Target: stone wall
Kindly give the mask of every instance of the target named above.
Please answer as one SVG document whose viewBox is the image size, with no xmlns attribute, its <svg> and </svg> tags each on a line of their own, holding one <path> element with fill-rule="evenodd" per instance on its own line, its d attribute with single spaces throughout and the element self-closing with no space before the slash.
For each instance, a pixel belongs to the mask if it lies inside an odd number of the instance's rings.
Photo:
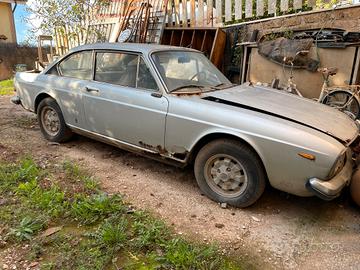
<svg viewBox="0 0 360 270">
<path fill-rule="evenodd" d="M 277 18 L 267 19 L 245 23 L 248 36 L 256 29 L 260 31 L 258 37 L 268 33 L 285 31 L 322 28 L 339 28 L 348 31 L 360 31 L 360 5 L 356 5 L 343 8 L 333 9 L 329 10 L 305 12 L 296 14 L 279 17 Z"/>
<path fill-rule="evenodd" d="M 7 79 L 13 77 L 16 64 L 26 64 L 28 70 L 35 69 L 35 62 L 37 58 L 37 47 L 22 46 L 12 43 L 0 43 L 0 80 Z"/>
</svg>

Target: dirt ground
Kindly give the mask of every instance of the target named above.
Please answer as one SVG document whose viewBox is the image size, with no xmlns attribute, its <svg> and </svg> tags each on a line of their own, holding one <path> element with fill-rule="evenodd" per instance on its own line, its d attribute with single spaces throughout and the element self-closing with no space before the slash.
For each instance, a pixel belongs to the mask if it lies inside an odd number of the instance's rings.
<svg viewBox="0 0 360 270">
<path fill-rule="evenodd" d="M 172 225 L 177 233 L 205 242 L 217 242 L 225 252 L 241 258 L 255 268 L 268 269 L 360 269 L 360 209 L 353 205 L 347 192 L 333 202 L 326 202 L 316 198 L 301 198 L 278 191 L 268 187 L 263 196 L 254 206 L 246 209 L 222 208 L 216 203 L 203 196 L 197 186 L 191 168 L 179 169 L 148 159 L 84 137 L 78 136 L 68 143 L 59 145 L 48 143 L 41 134 L 33 114 L 27 112 L 20 107 L 9 103 L 10 96 L 2 96 L 0 100 L 0 152 L 2 156 L 31 153 L 35 158 L 43 160 L 53 158 L 61 160 L 72 159 L 87 167 L 101 182 L 102 187 L 109 193 L 122 193 L 126 200 L 138 208 L 145 209 L 164 219 L 167 223 Z"/>
</svg>

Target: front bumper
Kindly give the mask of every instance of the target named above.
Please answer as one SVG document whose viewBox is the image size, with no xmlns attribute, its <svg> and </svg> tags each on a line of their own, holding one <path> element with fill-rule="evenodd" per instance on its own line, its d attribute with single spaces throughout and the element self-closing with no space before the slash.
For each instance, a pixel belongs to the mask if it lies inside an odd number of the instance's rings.
<svg viewBox="0 0 360 270">
<path fill-rule="evenodd" d="M 332 178 L 328 180 L 324 180 L 317 178 L 310 178 L 306 185 L 307 189 L 313 193 L 317 196 L 325 200 L 331 200 L 339 196 L 343 188 L 350 183 L 352 176 L 354 163 L 352 159 L 351 151 L 348 151 L 347 154 L 346 162 L 343 168 L 337 175 Z"/>
</svg>

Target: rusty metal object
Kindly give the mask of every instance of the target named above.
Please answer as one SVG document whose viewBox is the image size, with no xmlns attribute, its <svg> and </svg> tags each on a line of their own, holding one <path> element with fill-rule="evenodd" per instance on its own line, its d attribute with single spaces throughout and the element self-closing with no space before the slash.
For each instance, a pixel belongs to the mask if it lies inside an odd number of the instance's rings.
<svg viewBox="0 0 360 270">
<path fill-rule="evenodd" d="M 304 51 L 309 51 L 313 43 L 313 39 L 299 39 L 293 40 L 282 37 L 280 37 L 274 40 L 267 40 L 261 39 L 258 43 L 258 50 L 259 54 L 273 62 L 290 68 L 291 66 L 294 68 L 304 68 L 310 71 L 316 71 L 319 65 L 319 61 L 312 59 L 306 55 L 302 54 L 299 54 L 299 52 Z M 284 62 L 284 59 L 292 59 L 293 66 L 288 63 Z"/>
<path fill-rule="evenodd" d="M 353 175 L 350 186 L 350 193 L 353 200 L 359 207 L 360 205 L 360 169 L 358 169 Z"/>
</svg>

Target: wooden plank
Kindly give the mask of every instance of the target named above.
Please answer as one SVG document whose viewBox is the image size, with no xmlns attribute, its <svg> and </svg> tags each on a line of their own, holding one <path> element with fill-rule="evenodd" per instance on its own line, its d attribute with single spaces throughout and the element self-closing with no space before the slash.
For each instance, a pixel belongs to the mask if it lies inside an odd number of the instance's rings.
<svg viewBox="0 0 360 270">
<path fill-rule="evenodd" d="M 210 55 L 210 59 L 214 65 L 218 67 L 221 71 L 222 67 L 221 66 L 223 58 L 226 41 L 226 33 L 222 30 L 219 27 L 216 32 L 211 51 Z"/>
<path fill-rule="evenodd" d="M 246 18 L 250 18 L 253 17 L 253 4 L 252 0 L 245 0 L 245 16 Z"/>
<path fill-rule="evenodd" d="M 268 14 L 275 14 L 276 12 L 276 0 L 268 0 Z"/>
<path fill-rule="evenodd" d="M 232 1 L 230 0 L 225 0 L 225 22 L 233 21 L 232 20 Z"/>
<path fill-rule="evenodd" d="M 242 0 L 235 0 L 235 20 L 243 19 L 242 18 Z"/>
<path fill-rule="evenodd" d="M 303 5 L 302 0 L 294 0 L 293 6 L 295 10 L 303 8 L 302 7 L 302 3 Z"/>
<path fill-rule="evenodd" d="M 264 1 L 262 0 L 257 0 L 256 3 L 256 16 L 263 16 L 264 14 Z"/>
<path fill-rule="evenodd" d="M 283 12 L 287 12 L 289 9 L 289 4 L 288 0 L 281 0 L 280 5 L 280 10 Z"/>
<path fill-rule="evenodd" d="M 213 0 L 207 0 L 207 25 L 209 25 L 213 26 Z"/>
<path fill-rule="evenodd" d="M 216 0 L 215 4 L 216 6 L 215 5 L 216 11 L 216 22 L 218 23 L 222 23 L 222 0 Z"/>
<path fill-rule="evenodd" d="M 190 0 L 190 24 L 191 26 L 195 26 L 196 24 L 195 9 L 195 0 Z"/>
<path fill-rule="evenodd" d="M 203 26 L 204 24 L 204 0 L 198 0 L 198 13 L 197 20 L 196 24 L 199 26 Z"/>
<path fill-rule="evenodd" d="M 182 0 L 182 15 L 181 13 L 182 22 L 183 26 L 187 26 L 187 0 Z"/>
</svg>

